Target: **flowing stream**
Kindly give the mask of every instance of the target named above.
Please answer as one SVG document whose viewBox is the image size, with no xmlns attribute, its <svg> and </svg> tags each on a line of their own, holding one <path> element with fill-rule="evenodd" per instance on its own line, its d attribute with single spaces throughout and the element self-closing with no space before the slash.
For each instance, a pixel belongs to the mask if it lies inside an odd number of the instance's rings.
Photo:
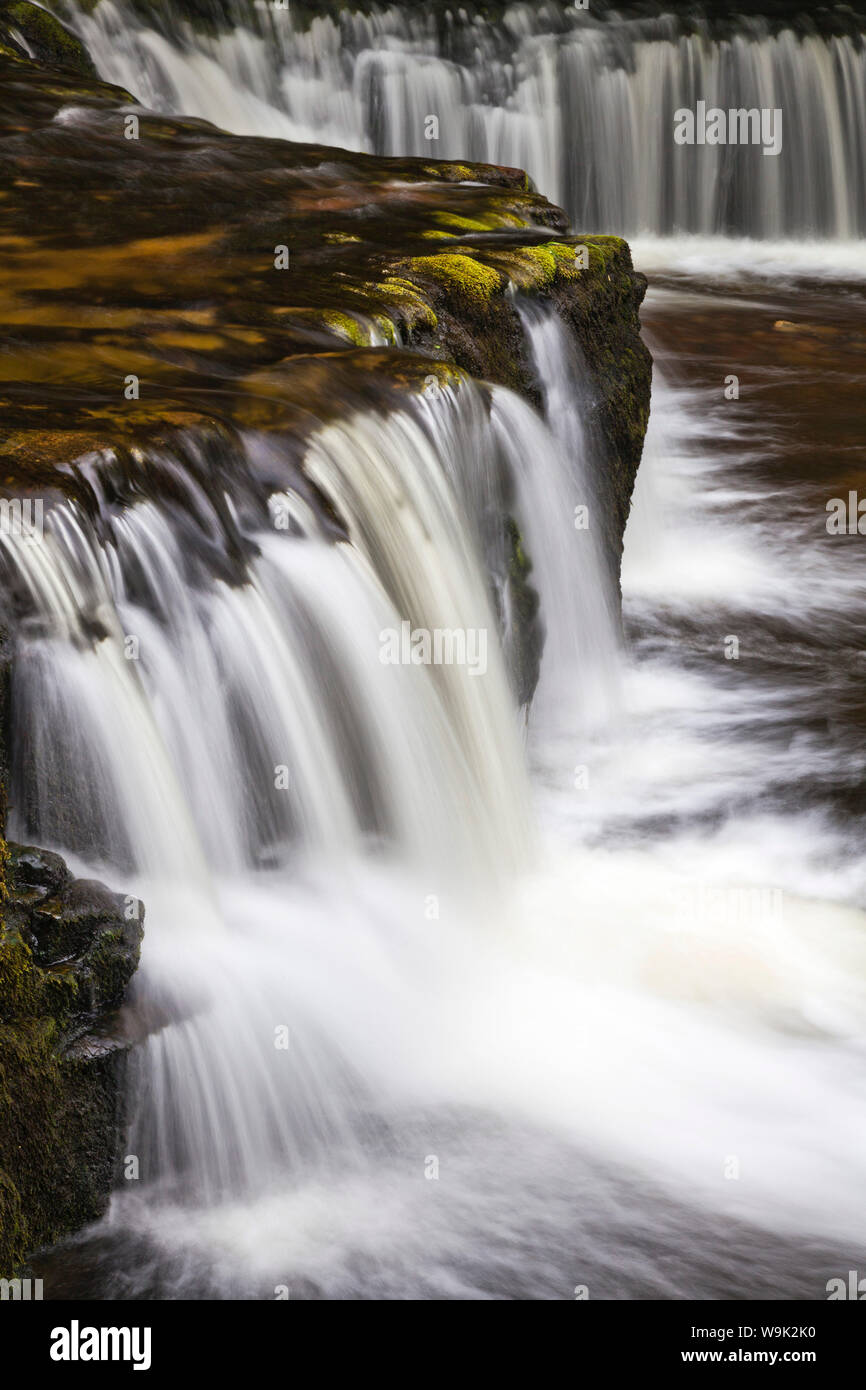
<svg viewBox="0 0 866 1390">
<path fill-rule="evenodd" d="M 584 231 L 812 236 L 855 237 L 866 232 L 866 47 L 851 36 L 824 37 L 787 28 L 772 34 L 762 20 L 743 21 L 739 31 L 715 42 L 684 30 L 673 16 L 634 20 L 558 4 L 508 6 L 498 25 L 478 16 L 440 29 L 432 13 L 396 6 L 301 23 L 290 4 L 236 3 L 237 26 L 206 36 L 165 4 L 155 29 L 122 0 L 101 0 L 91 14 L 80 13 L 71 0 L 73 22 L 105 78 L 124 86 L 152 108 L 200 115 L 230 130 L 402 155 L 484 161 L 526 168 L 545 195 L 569 211 L 575 225 Z M 701 101 L 726 109 L 782 109 L 783 127 L 780 153 L 767 157 L 760 146 L 679 146 L 672 138 L 675 111 Z"/>
<path fill-rule="evenodd" d="M 505 391 L 464 382 L 388 416 L 356 412 L 307 441 L 304 470 L 348 524 L 347 544 L 300 491 L 230 498 L 230 524 L 197 488 L 190 457 L 160 458 L 189 500 L 181 510 L 153 499 L 106 509 L 98 527 L 69 503 L 52 509 L 42 542 L 2 541 L 20 612 L 13 692 L 17 836 L 60 847 L 78 870 L 97 873 L 147 902 L 146 945 L 132 1004 L 148 1035 L 136 1051 L 129 1141 L 141 1176 L 121 1183 L 106 1220 L 41 1260 L 56 1297 L 546 1298 L 711 1297 L 823 1298 L 825 1282 L 863 1261 L 862 1156 L 866 1146 L 866 859 L 863 852 L 865 561 L 859 537 L 827 535 L 825 504 L 863 476 L 856 403 L 862 389 L 864 56 L 852 41 L 750 31 L 713 46 L 678 37 L 674 22 L 543 24 L 526 6 L 454 38 L 449 53 L 428 21 L 389 10 L 301 32 L 288 13 L 258 7 L 222 37 L 153 30 L 108 0 L 75 21 L 102 73 L 157 107 L 204 116 L 235 130 L 426 155 L 424 116 L 442 111 L 439 155 L 521 164 L 586 229 L 637 231 L 634 262 L 652 278 L 643 317 L 656 360 L 652 419 L 624 548 L 622 631 L 609 567 L 594 531 L 574 528 L 575 506 L 595 504 L 582 372 L 553 313 L 521 305 L 544 413 Z M 661 83 L 671 108 L 715 91 L 732 104 L 783 105 L 793 124 L 772 177 L 758 150 L 721 183 L 711 164 L 686 182 L 646 110 Z M 490 518 L 513 493 L 548 633 L 537 697 L 520 718 L 511 695 L 507 557 Z M 484 665 L 383 665 L 381 633 L 414 626 L 484 633 Z M 226 477 L 280 442 L 251 433 L 227 444 Z M 112 460 L 91 462 L 95 486 Z"/>
</svg>

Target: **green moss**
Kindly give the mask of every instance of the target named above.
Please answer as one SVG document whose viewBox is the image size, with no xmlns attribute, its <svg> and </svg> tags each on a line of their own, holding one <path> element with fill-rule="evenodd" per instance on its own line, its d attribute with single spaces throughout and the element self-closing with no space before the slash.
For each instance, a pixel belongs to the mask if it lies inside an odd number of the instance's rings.
<svg viewBox="0 0 866 1390">
<path fill-rule="evenodd" d="M 34 965 L 30 948 L 23 940 L 19 932 L 13 928 L 5 928 L 0 939 L 0 1022 L 22 1016 L 35 1016 L 41 1008 L 42 996 L 41 974 Z"/>
<path fill-rule="evenodd" d="M 108 1042 L 107 1013 L 118 1006 L 139 958 L 142 913 L 127 921 L 124 899 L 100 885 L 73 880 L 61 858 L 29 846 L 9 846 L 10 888 L 0 935 L 0 1278 L 13 1276 L 30 1251 L 98 1217 L 107 1201 L 119 1132 L 119 1089 L 123 1044 Z M 78 1048 L 99 1018 L 100 1045 Z"/>
<path fill-rule="evenodd" d="M 321 315 L 321 319 L 328 329 L 334 332 L 347 341 L 358 347 L 368 346 L 370 342 L 370 334 L 352 315 L 335 309 L 325 309 Z"/>
<path fill-rule="evenodd" d="M 0 0 L 0 38 L 15 46 L 15 31 L 19 32 L 39 62 L 68 68 L 84 76 L 97 76 L 94 64 L 80 40 L 66 29 L 55 17 L 28 0 L 12 0 L 12 4 Z"/>
<path fill-rule="evenodd" d="M 5 1219 L 0 1220 L 0 1278 L 15 1274 L 40 1238 L 42 1205 L 38 1176 L 46 1154 L 52 1154 L 58 1143 L 58 1116 L 60 1112 L 60 1064 L 56 1049 L 56 1025 L 50 1020 L 0 1026 L 0 1149 L 5 1167 L 0 1168 L 0 1211 Z"/>
<path fill-rule="evenodd" d="M 0 833 L 0 913 L 3 905 L 8 899 L 9 887 L 8 883 L 10 858 L 8 846 L 5 839 Z M 6 800 L 5 787 L 0 787 L 0 822 L 5 821 L 5 806 Z"/>
<path fill-rule="evenodd" d="M 0 1022 L 48 1015 L 57 1022 L 65 1022 L 72 1016 L 78 1005 L 79 983 L 73 971 L 62 966 L 43 969 L 34 962 L 31 950 L 17 928 L 6 926 L 0 936 Z"/>
<path fill-rule="evenodd" d="M 503 228 L 521 226 L 521 221 L 514 213 L 502 212 L 492 212 L 482 217 L 468 217 L 449 211 L 435 212 L 433 219 L 439 228 L 446 228 L 455 232 L 479 233 L 498 230 Z M 425 236 L 440 236 L 440 232 L 424 232 Z"/>
<path fill-rule="evenodd" d="M 392 319 L 384 314 L 380 313 L 373 316 L 373 320 L 375 325 L 388 346 L 395 347 L 399 347 L 400 339 L 396 327 Z"/>
<path fill-rule="evenodd" d="M 437 317 L 432 307 L 419 290 L 411 281 L 401 277 L 394 276 L 385 279 L 376 287 L 378 295 L 398 311 L 402 322 L 411 334 L 423 328 L 435 331 L 437 324 Z"/>
<path fill-rule="evenodd" d="M 412 258 L 406 263 L 409 268 L 441 285 L 448 293 L 455 293 L 478 306 L 486 304 L 494 294 L 501 292 L 504 283 L 502 276 L 497 271 L 475 259 L 470 254 L 453 252 Z"/>
<path fill-rule="evenodd" d="M 0 1277 L 13 1277 L 23 1266 L 31 1246 L 27 1224 L 24 1218 L 20 1193 L 9 1175 L 0 1168 Z M 0 1104 L 6 1104 L 6 1098 L 0 1092 Z"/>
<path fill-rule="evenodd" d="M 460 384 L 465 380 L 465 374 L 446 361 L 431 359 L 422 363 L 423 369 L 423 379 L 420 373 L 412 383 L 415 389 L 427 391 L 433 382 L 442 390 L 449 388 L 453 390 L 459 389 Z"/>
</svg>

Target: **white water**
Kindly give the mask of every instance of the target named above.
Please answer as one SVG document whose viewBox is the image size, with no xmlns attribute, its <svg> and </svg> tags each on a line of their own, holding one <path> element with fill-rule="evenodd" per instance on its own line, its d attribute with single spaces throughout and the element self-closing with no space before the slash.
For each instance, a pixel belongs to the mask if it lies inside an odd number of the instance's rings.
<svg viewBox="0 0 866 1390">
<path fill-rule="evenodd" d="M 257 1192 L 291 1173 L 299 1156 L 360 1142 L 357 1117 L 368 1090 L 424 1086 L 408 1036 L 429 1006 L 416 999 L 418 983 L 450 975 L 450 963 L 419 960 L 480 902 L 499 913 L 506 883 L 530 858 L 529 800 L 514 710 L 482 563 L 485 526 L 495 528 L 486 559 L 494 584 L 504 576 L 502 491 L 506 476 L 535 451 L 538 481 L 562 468 L 556 441 L 528 407 L 504 391 L 493 391 L 494 410 L 510 419 L 507 436 L 491 428 L 485 396 L 468 382 L 402 415 L 357 415 L 318 430 L 305 449 L 304 469 L 347 524 L 352 545 L 326 543 L 309 522 L 306 536 L 252 531 L 257 553 L 233 584 L 211 575 L 205 557 L 189 565 L 169 512 L 152 501 L 125 509 L 111 524 L 112 544 L 100 541 L 75 507 L 57 506 L 42 539 L 3 538 L 9 560 L 26 593 L 12 695 L 19 832 L 100 858 L 109 877 L 123 868 L 149 909 L 140 995 L 167 1020 L 145 1047 L 132 1142 L 151 1183 L 183 1183 L 208 1203 L 236 1191 Z M 380 633 L 405 619 L 429 630 L 482 630 L 489 638 L 483 673 L 458 666 L 382 666 Z M 204 494 L 194 497 L 203 537 L 219 536 L 218 518 Z M 288 1061 L 274 1048 L 274 1029 L 286 1022 L 294 1039 Z M 243 446 L 278 463 L 279 443 L 252 438 Z M 414 989 L 401 979 L 408 961 L 419 976 Z M 424 1046 L 444 1020 L 433 1013 Z"/>
<path fill-rule="evenodd" d="M 318 434 L 306 465 L 350 523 L 353 546 L 326 544 L 296 497 L 306 537 L 251 528 L 261 551 L 237 586 L 184 563 L 167 517 L 150 504 L 122 514 L 116 558 L 68 518 L 67 534 L 15 555 L 35 599 L 16 673 L 20 747 L 36 756 L 27 833 L 71 851 L 89 868 L 100 846 L 103 874 L 147 901 L 147 942 L 137 1004 L 156 1029 L 140 1059 L 130 1150 L 142 1158 L 142 1185 L 122 1190 L 95 1242 L 126 1290 L 269 1297 L 283 1283 L 303 1297 L 566 1297 L 583 1281 L 594 1296 L 691 1296 L 714 1286 L 702 1264 L 717 1266 L 723 1297 L 755 1289 L 821 1298 L 824 1280 L 773 1240 L 863 1243 L 865 861 L 823 813 L 800 804 L 797 787 L 835 774 L 832 746 L 779 739 L 791 691 L 696 671 L 663 636 L 622 658 L 596 531 L 575 532 L 573 506 L 591 499 L 580 379 L 553 321 L 526 315 L 552 429 L 506 393 L 493 392 L 490 416 L 469 387 L 388 421 L 360 416 Z M 627 540 L 623 580 L 627 610 L 664 630 L 723 596 L 772 616 L 827 620 L 864 597 L 856 570 L 838 576 L 795 535 L 779 549 L 743 518 L 752 499 L 713 452 L 724 425 L 656 372 L 653 420 Z M 220 41 L 220 67 L 125 23 L 114 72 L 94 30 L 91 46 L 104 71 L 157 105 L 174 105 L 243 129 L 357 144 L 364 108 L 343 78 L 295 77 L 304 62 L 326 69 L 337 40 L 325 24 L 276 76 L 262 41 L 239 32 Z M 549 640 L 524 756 L 495 641 L 487 676 L 380 665 L 378 632 L 406 615 L 426 625 L 495 627 L 486 572 L 502 602 L 504 562 L 488 516 L 500 504 L 504 453 L 541 593 Z M 530 115 L 556 110 L 543 42 L 519 100 L 491 109 L 454 152 L 529 164 L 554 196 L 562 145 Z M 755 268 L 754 243 L 704 239 L 665 244 L 694 256 L 684 269 Z M 835 195 L 817 231 L 847 230 L 850 214 Z M 69 787 L 81 787 L 73 826 L 50 809 Z M 783 252 L 762 241 L 758 269 L 791 273 Z M 77 640 L 80 612 L 103 622 L 105 640 Z M 413 140 L 401 100 L 389 107 L 395 140 Z M 434 61 L 429 76 L 440 98 L 457 76 Z M 122 633 L 141 636 L 140 663 L 123 660 Z M 592 149 L 604 151 L 627 79 Z M 272 788 L 276 764 L 290 767 L 288 790 Z M 92 23 L 108 25 L 111 6 L 103 0 Z M 697 226 L 716 226 L 703 203 Z"/>
<path fill-rule="evenodd" d="M 525 405 L 496 390 L 487 425 L 482 397 L 470 385 L 387 422 L 362 415 L 316 435 L 306 465 L 349 520 L 353 547 L 258 529 L 259 553 L 240 587 L 185 574 L 169 520 L 154 503 L 121 514 L 116 556 L 60 507 L 43 542 L 18 545 L 13 556 L 35 600 L 12 692 L 17 744 L 35 755 L 39 804 L 29 806 L 34 839 L 53 840 L 51 798 L 61 786 L 84 808 L 97 807 L 130 847 L 134 869 L 100 868 L 149 905 L 138 1006 L 155 1030 L 138 1057 L 129 1150 L 141 1159 L 142 1187 L 117 1194 L 101 1240 L 118 1241 L 130 1291 L 264 1295 L 282 1283 L 313 1296 L 528 1296 L 568 1297 L 588 1265 L 591 1288 L 689 1295 L 689 1246 L 703 1243 L 733 1278 L 739 1249 L 723 1256 L 714 1221 L 741 1220 L 785 1238 L 862 1239 L 858 1193 L 866 1120 L 862 1091 L 866 950 L 862 914 L 842 904 L 864 898 L 862 858 L 834 877 L 841 848 L 830 827 L 788 811 L 705 830 L 699 816 L 768 768 L 725 733 L 730 695 L 661 659 L 623 670 L 628 720 L 585 719 L 568 685 L 555 680 L 532 723 L 531 756 L 544 843 L 533 867 L 517 728 L 498 661 L 478 680 L 455 668 L 390 668 L 378 662 L 378 631 L 406 610 L 432 623 L 492 623 L 469 498 L 492 497 L 503 449 L 535 511 L 526 524 L 554 538 L 563 523 L 559 445 Z M 624 583 L 632 604 L 651 600 L 661 571 L 670 602 L 701 603 L 704 573 L 675 517 L 656 535 L 671 487 L 706 486 L 707 457 L 691 457 L 697 423 L 662 383 L 629 541 Z M 568 559 L 553 545 L 538 572 L 546 612 L 594 579 L 585 549 Z M 668 1240 L 686 1221 L 679 1266 L 663 1275 L 650 1259 L 624 1274 L 639 1209 L 653 1239 Z M 704 557 L 725 545 L 745 561 L 750 541 L 706 511 L 700 534 Z M 488 1246 L 494 1228 L 525 1248 L 529 1272 Z M 558 339 L 543 319 L 531 326 L 537 357 Z M 781 886 L 783 902 L 744 900 L 742 889 Z M 99 642 L 73 639 L 97 615 L 109 634 Z M 652 817 L 675 810 L 674 834 L 654 834 Z M 140 636 L 140 661 L 123 659 L 122 634 Z M 580 690 L 612 679 L 609 635 L 603 666 Z M 289 791 L 272 790 L 275 764 L 290 766 Z M 589 789 L 574 789 L 573 763 L 589 765 Z"/>
<path fill-rule="evenodd" d="M 88 16 L 70 0 L 69 13 L 104 77 L 125 87 L 152 108 L 201 116 L 237 133 L 261 134 L 398 155 L 488 161 L 527 169 L 545 195 L 565 208 L 579 230 L 659 234 L 728 232 L 768 239 L 823 237 L 853 239 L 866 233 L 866 49 L 849 38 L 767 32 L 759 19 L 724 40 L 683 33 L 672 17 L 632 21 L 571 7 L 512 5 L 500 26 L 477 17 L 452 20 L 447 41 L 440 41 L 433 17 L 385 6 L 369 16 L 347 13 L 340 24 L 320 17 L 307 30 L 295 23 L 291 10 L 262 3 L 238 6 L 239 26 L 209 37 L 163 6 L 165 33 L 147 26 L 120 0 L 102 0 Z M 673 140 L 674 112 L 702 100 L 710 107 L 782 110 L 783 144 L 778 156 L 765 156 L 759 146 L 678 146 Z M 430 116 L 439 121 L 438 136 L 430 140 Z"/>
<path fill-rule="evenodd" d="M 518 491 L 517 510 L 533 563 L 533 578 L 547 601 L 542 614 L 548 643 L 534 702 L 536 721 L 548 726 L 563 719 L 570 733 L 610 720 L 619 707 L 621 694 L 619 598 L 615 570 L 607 550 L 604 503 L 594 482 L 598 469 L 584 421 L 594 403 L 589 388 L 589 375 L 578 358 L 576 346 L 561 320 L 545 306 L 528 302 L 519 309 L 554 446 L 552 450 L 540 424 L 531 448 L 514 462 Z M 491 423 L 503 442 L 515 437 L 519 427 L 519 401 L 501 392 L 495 398 Z"/>
</svg>

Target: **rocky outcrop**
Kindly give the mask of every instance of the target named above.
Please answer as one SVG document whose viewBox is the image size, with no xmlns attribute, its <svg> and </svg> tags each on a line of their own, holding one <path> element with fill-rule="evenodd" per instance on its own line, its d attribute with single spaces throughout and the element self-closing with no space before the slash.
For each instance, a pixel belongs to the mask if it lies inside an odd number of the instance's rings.
<svg viewBox="0 0 866 1390">
<path fill-rule="evenodd" d="M 649 402 L 649 356 L 639 337 L 637 310 L 645 283 L 633 270 L 627 245 L 617 238 L 572 235 L 562 212 L 530 188 L 524 172 L 492 166 L 385 159 L 329 148 L 229 135 L 201 121 L 161 118 L 132 105 L 127 93 L 0 58 L 0 158 L 14 195 L 0 204 L 0 233 L 5 237 L 6 297 L 0 332 L 11 350 L 0 384 L 0 406 L 10 429 L 0 455 L 8 483 L 75 488 L 76 480 L 54 466 L 90 448 L 132 443 L 203 416 L 230 425 L 302 427 L 342 407 L 326 383 L 331 369 L 355 378 L 366 400 L 425 378 L 437 361 L 522 390 L 532 389 L 511 288 L 555 299 L 580 336 L 604 409 L 611 465 L 624 470 L 624 488 L 630 490 Z M 322 388 L 310 398 L 310 357 L 318 358 Z M 123 393 L 130 374 L 141 384 L 135 399 Z M 589 250 L 585 269 L 575 264 L 575 246 Z M 376 356 L 352 354 L 373 346 Z"/>
<path fill-rule="evenodd" d="M 138 962 L 142 933 L 143 907 L 137 900 L 112 893 L 100 883 L 74 879 L 58 854 L 10 843 L 6 851 L 6 895 L 0 939 L 0 1277 L 15 1271 L 32 1251 L 96 1218 L 104 1209 L 114 1174 L 121 1119 L 122 1074 L 126 1047 L 116 1013 Z"/>
<path fill-rule="evenodd" d="M 0 333 L 6 344 L 0 403 L 8 429 L 0 454 L 6 485 L 16 491 L 61 489 L 94 506 L 92 482 L 73 460 L 93 450 L 128 450 L 187 429 L 279 429 L 298 437 L 352 404 L 390 408 L 405 390 L 458 370 L 534 395 L 513 290 L 552 301 L 570 326 L 587 365 L 593 420 L 602 454 L 610 551 L 618 553 L 649 409 L 650 357 L 639 336 L 638 308 L 646 285 L 621 238 L 572 234 L 563 213 L 532 189 L 523 171 L 495 166 L 374 157 L 337 149 L 229 135 L 202 121 L 155 116 L 117 89 L 8 60 L 0 71 L 0 157 L 15 195 L 0 202 L 0 235 L 5 236 L 6 298 Z"/>
</svg>

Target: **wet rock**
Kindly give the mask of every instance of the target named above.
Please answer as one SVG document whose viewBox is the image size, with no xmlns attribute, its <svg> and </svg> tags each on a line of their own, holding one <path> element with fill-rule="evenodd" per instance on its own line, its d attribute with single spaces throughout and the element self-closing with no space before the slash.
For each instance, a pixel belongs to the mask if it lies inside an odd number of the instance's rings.
<svg viewBox="0 0 866 1390">
<path fill-rule="evenodd" d="M 574 335 L 586 365 L 591 419 L 603 472 L 601 484 L 611 565 L 616 568 L 649 409 L 650 359 L 639 333 L 638 308 L 646 286 L 621 238 L 570 233 L 564 213 L 535 192 L 521 169 L 413 158 L 387 159 L 338 149 L 230 135 L 203 121 L 161 116 L 131 105 L 127 92 L 0 60 L 0 163 L 6 161 L 8 194 L 0 203 L 6 277 L 0 313 L 0 405 L 9 428 L 0 446 L 0 485 L 13 492 L 71 495 L 95 515 L 100 494 L 122 505 L 157 483 L 152 467 L 145 485 L 134 457 L 144 445 L 184 452 L 183 436 L 242 430 L 278 431 L 301 444 L 309 431 L 356 408 L 389 411 L 436 376 L 458 381 L 461 372 L 506 386 L 538 399 L 513 291 L 551 301 Z M 528 556 L 512 566 L 513 610 L 529 628 L 518 635 L 518 698 L 530 695 L 540 646 Z M 217 476 L 198 479 L 220 509 Z M 333 516 L 334 534 L 345 529 L 344 519 Z M 124 138 L 130 118 L 137 138 Z"/>
<path fill-rule="evenodd" d="M 72 880 L 72 876 L 61 856 L 53 852 L 35 847 L 9 843 L 9 871 L 17 887 L 19 896 L 26 890 L 34 890 L 37 895 L 61 890 Z"/>
<path fill-rule="evenodd" d="M 649 402 L 649 356 L 639 337 L 637 308 L 645 281 L 633 271 L 627 245 L 618 238 L 572 235 L 563 212 L 532 189 L 523 170 L 418 158 L 388 159 L 338 149 L 227 134 L 204 121 L 160 116 L 135 106 L 119 89 L 0 59 L 0 158 L 7 195 L 0 203 L 5 279 L 0 328 L 0 403 L 8 429 L 0 448 L 0 482 L 10 489 L 88 493 L 75 459 L 95 450 L 131 448 L 180 432 L 186 424 L 306 430 L 342 411 L 344 379 L 355 377 L 354 392 L 386 407 L 389 385 L 400 374 L 423 382 L 433 363 L 453 366 L 532 396 L 526 350 L 510 287 L 553 300 L 581 335 L 588 368 L 596 383 L 612 468 L 622 464 L 628 491 Z M 306 390 L 298 399 L 287 379 L 298 363 Z M 130 373 L 140 385 L 133 397 L 123 394 Z M 575 264 L 577 244 L 586 247 L 586 265 Z M 615 370 L 622 359 L 627 390 Z M 136 139 L 124 136 L 134 117 Z"/>
<path fill-rule="evenodd" d="M 85 77 L 96 77 L 96 69 L 85 47 L 55 16 L 29 0 L 0 0 L 0 52 L 30 58 L 40 63 L 67 69 Z"/>
<path fill-rule="evenodd" d="M 144 910 L 138 901 L 112 892 L 99 882 L 75 880 L 60 856 L 33 846 L 8 845 L 6 895 L 0 939 L 0 1278 L 20 1267 L 31 1251 L 96 1218 L 104 1209 L 114 1175 L 122 1117 L 123 1072 L 128 1041 L 115 1013 L 139 961 Z"/>
</svg>

